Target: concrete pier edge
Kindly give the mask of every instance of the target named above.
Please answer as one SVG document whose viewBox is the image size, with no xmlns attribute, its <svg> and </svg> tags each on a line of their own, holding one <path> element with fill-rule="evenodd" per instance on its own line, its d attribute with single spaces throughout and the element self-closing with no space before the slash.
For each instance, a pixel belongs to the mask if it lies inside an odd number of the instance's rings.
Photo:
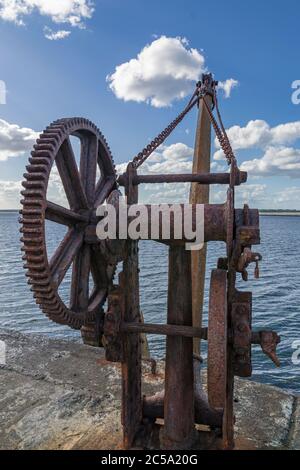
<svg viewBox="0 0 300 470">
<path fill-rule="evenodd" d="M 122 431 L 120 421 L 120 365 L 105 362 L 103 350 L 83 345 L 79 342 L 53 339 L 43 335 L 24 334 L 0 328 L 0 340 L 6 343 L 6 364 L 0 365 L 0 449 L 122 449 Z M 236 432 L 237 449 L 300 449 L 300 398 L 276 387 L 245 380 L 236 380 L 235 409 L 237 419 Z M 159 362 L 156 376 L 151 373 L 151 365 L 145 361 L 143 365 L 143 388 L 145 394 L 152 394 L 162 389 L 164 381 L 164 364 Z"/>
</svg>

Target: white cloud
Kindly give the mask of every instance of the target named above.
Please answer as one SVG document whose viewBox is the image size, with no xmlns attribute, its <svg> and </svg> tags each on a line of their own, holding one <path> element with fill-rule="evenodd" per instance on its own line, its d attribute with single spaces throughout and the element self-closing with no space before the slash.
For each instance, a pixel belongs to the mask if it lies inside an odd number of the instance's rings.
<svg viewBox="0 0 300 470">
<path fill-rule="evenodd" d="M 297 149 L 289 147 L 268 147 L 261 158 L 255 158 L 251 160 L 243 162 L 241 165 L 241 169 L 249 172 L 250 175 L 259 176 L 274 176 L 278 175 L 283 176 L 289 176 L 293 178 L 300 178 L 300 149 Z"/>
<path fill-rule="evenodd" d="M 15 124 L 11 124 L 4 120 L 0 118 L 0 161 L 6 160 L 11 157 L 17 157 L 31 150 L 34 143 L 38 136 L 38 133 L 33 130 L 29 128 L 23 128 Z"/>
<path fill-rule="evenodd" d="M 30 15 L 36 10 L 42 15 L 49 17 L 54 23 L 67 23 L 73 26 L 84 27 L 84 20 L 91 18 L 94 11 L 94 2 L 90 0 L 10 0 L 0 0 L 0 16 L 3 20 L 13 22 L 19 25 L 24 25 L 24 17 Z"/>
<path fill-rule="evenodd" d="M 227 130 L 228 137 L 234 150 L 256 148 L 265 148 L 271 145 L 285 145 L 295 143 L 300 137 L 300 121 L 291 122 L 271 127 L 265 120 L 251 120 L 243 127 L 237 125 L 233 126 Z M 218 150 L 213 157 L 217 160 L 224 158 L 224 155 L 222 151 Z M 220 148 L 218 141 L 215 139 L 215 144 L 216 148 Z"/>
<path fill-rule="evenodd" d="M 20 202 L 23 197 L 21 194 L 21 190 L 25 190 L 20 181 L 0 180 L 0 209 L 15 209 L 20 206 Z M 61 180 L 57 170 L 56 166 L 54 165 L 51 171 L 47 191 L 47 199 L 57 204 L 67 207 L 69 207 Z M 24 169 L 25 167 L 25 161 L 24 163 Z"/>
<path fill-rule="evenodd" d="M 140 170 L 141 174 L 153 174 L 192 173 L 192 164 L 194 149 L 183 143 L 179 142 L 168 146 L 162 144 L 142 166 Z M 162 184 L 146 184 L 141 187 L 141 201 L 147 203 L 157 203 L 188 202 L 190 186 L 190 183 L 164 183 Z M 224 202 L 226 198 L 226 191 L 222 189 L 219 195 L 220 187 L 212 191 L 212 202 Z M 228 167 L 213 161 L 211 167 L 211 171 L 227 171 Z M 127 163 L 123 163 L 116 166 L 117 171 L 119 174 L 126 171 Z"/>
<path fill-rule="evenodd" d="M 290 144 L 296 144 L 300 137 L 300 121 L 290 122 L 271 127 L 265 120 L 251 120 L 243 127 L 237 125 L 233 126 L 227 130 L 228 136 L 234 151 L 250 149 L 256 149 L 262 153 L 262 155 L 243 162 L 241 165 L 241 169 L 249 172 L 250 176 L 273 176 L 278 175 L 296 178 L 300 178 L 300 149 L 291 147 Z M 215 140 L 215 145 L 217 149 L 214 155 L 214 160 L 219 161 L 225 158 L 217 140 Z"/>
<path fill-rule="evenodd" d="M 225 81 L 221 81 L 218 83 L 218 87 L 224 91 L 225 98 L 229 98 L 231 96 L 231 92 L 233 88 L 237 87 L 239 83 L 237 80 L 230 78 L 232 79 L 228 79 Z"/>
<path fill-rule="evenodd" d="M 183 38 L 178 38 L 162 36 L 145 46 L 140 52 L 137 57 L 117 66 L 114 72 L 106 78 L 111 89 L 118 98 L 127 101 L 146 102 L 155 107 L 160 107 L 169 106 L 173 100 L 182 98 L 188 95 L 193 89 L 202 72 L 205 72 L 205 60 L 203 55 L 196 49 L 188 47 L 188 41 Z"/>
<path fill-rule="evenodd" d="M 52 41 L 55 40 L 55 41 L 58 40 L 64 39 L 70 35 L 71 33 L 71 31 L 63 30 L 54 31 L 50 28 L 49 27 L 45 27 L 44 30 L 44 37 Z"/>
<path fill-rule="evenodd" d="M 244 203 L 248 203 L 251 207 L 266 208 L 300 208 L 300 187 L 296 192 L 295 188 L 287 188 L 285 194 L 285 190 L 274 191 L 271 185 L 250 182 L 236 188 L 236 207 L 243 207 Z M 143 174 L 180 173 L 190 173 L 192 169 L 193 149 L 185 144 L 180 142 L 169 146 L 161 145 L 142 166 L 139 171 Z M 189 198 L 190 183 L 164 183 L 162 184 L 145 184 L 140 187 L 140 201 L 146 203 L 171 203 L 188 202 Z M 227 185 L 213 185 L 210 189 L 210 203 L 224 203 L 226 200 Z M 216 172 L 224 172 L 228 171 L 228 166 L 222 162 L 212 161 L 211 166 L 211 171 Z M 117 164 L 117 171 L 119 174 L 126 171 L 127 163 Z M 242 169 L 250 172 L 251 177 L 256 174 L 256 170 L 242 165 Z M 286 157 L 282 155 L 281 158 L 285 161 Z M 291 160 L 290 164 L 294 164 Z"/>
<path fill-rule="evenodd" d="M 141 172 L 144 174 L 177 173 L 186 173 L 191 171 L 192 165 L 193 149 L 184 144 L 179 142 L 168 146 L 162 145 L 148 158 L 141 168 Z M 122 174 L 126 169 L 127 163 L 117 165 L 117 172 Z"/>
<path fill-rule="evenodd" d="M 0 193 L 1 209 L 13 209 L 18 207 L 20 202 L 21 197 L 20 196 L 20 192 L 22 188 L 21 183 L 21 181 L 10 181 L 0 180 Z"/>
<path fill-rule="evenodd" d="M 287 187 L 289 188 L 284 188 L 284 190 L 276 193 L 276 202 L 278 206 L 284 208 L 289 209 L 300 208 L 299 202 L 296 205 L 296 201 L 299 201 L 300 201 L 300 188 L 298 187 Z M 295 206 L 297 205 L 298 207 Z"/>
</svg>

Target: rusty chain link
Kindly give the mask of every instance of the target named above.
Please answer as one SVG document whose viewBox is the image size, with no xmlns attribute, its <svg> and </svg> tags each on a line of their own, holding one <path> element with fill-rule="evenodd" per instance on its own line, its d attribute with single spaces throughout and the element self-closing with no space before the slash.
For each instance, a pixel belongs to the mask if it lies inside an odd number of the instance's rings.
<svg viewBox="0 0 300 470">
<path fill-rule="evenodd" d="M 140 167 L 151 155 L 166 139 L 196 104 L 198 104 L 200 99 L 202 99 L 206 108 L 217 138 L 229 164 L 235 164 L 236 160 L 223 123 L 219 109 L 216 88 L 217 82 L 212 81 L 212 90 L 210 93 L 204 79 L 202 82 L 198 82 L 195 90 L 187 105 L 181 113 L 155 138 L 140 152 L 133 158 L 132 163 L 135 168 Z M 216 108 L 217 114 L 220 123 L 220 127 L 214 116 L 210 107 L 205 98 L 206 94 L 211 94 L 213 100 L 213 104 Z"/>
<path fill-rule="evenodd" d="M 157 148 L 161 145 L 188 113 L 198 102 L 199 98 L 198 97 L 199 89 L 197 87 L 190 100 L 188 104 L 182 112 L 155 138 L 140 152 L 135 156 L 132 162 L 135 168 L 137 168 L 142 165 L 153 152 Z"/>
</svg>

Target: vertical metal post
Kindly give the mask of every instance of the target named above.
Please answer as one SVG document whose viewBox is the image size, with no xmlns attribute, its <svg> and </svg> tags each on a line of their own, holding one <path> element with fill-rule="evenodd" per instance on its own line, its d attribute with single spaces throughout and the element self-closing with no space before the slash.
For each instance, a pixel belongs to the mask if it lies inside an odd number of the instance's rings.
<svg viewBox="0 0 300 470">
<path fill-rule="evenodd" d="M 167 336 L 165 387 L 164 416 L 165 421 L 163 446 L 168 449 L 181 449 L 188 448 L 191 444 L 194 428 L 194 397 L 193 374 L 193 342 L 192 338 L 180 337 L 173 337 Z M 171 246 L 169 249 L 169 276 L 168 299 L 168 324 L 192 326 L 191 293 L 190 273 L 191 271 L 191 255 L 189 251 L 185 250 L 185 247 Z"/>
<path fill-rule="evenodd" d="M 132 446 L 133 442 L 142 420 L 141 368 L 141 345 L 140 336 L 137 332 L 136 334 L 124 335 L 123 340 L 122 382 L 122 418 L 124 442 L 124 446 L 127 450 Z M 123 321 L 130 322 L 140 322 L 139 289 L 138 247 L 138 242 L 127 239 L 125 248 L 126 252 L 123 265 L 122 282 L 122 288 L 124 295 Z M 127 168 L 127 183 L 126 188 L 127 204 L 133 204 L 138 202 L 138 186 L 132 185 L 132 179 L 136 174 L 136 170 L 130 162 Z"/>
<path fill-rule="evenodd" d="M 210 173 L 211 144 L 211 125 L 208 113 L 201 99 L 200 101 L 194 151 L 193 166 L 192 173 Z M 207 247 L 206 243 L 201 250 L 192 251 L 191 258 L 192 299 L 193 323 L 193 327 L 202 327 L 202 321 L 205 281 L 205 275 Z M 190 198 L 189 202 L 192 204 L 205 204 L 209 203 L 209 185 L 201 185 L 197 183 L 191 183 Z M 213 79 L 211 74 L 204 75 L 202 81 L 204 86 L 209 90 L 213 84 Z M 200 354 L 200 339 L 195 338 L 193 348 L 195 354 Z M 212 98 L 208 93 L 205 98 L 208 104 L 212 106 Z"/>
</svg>

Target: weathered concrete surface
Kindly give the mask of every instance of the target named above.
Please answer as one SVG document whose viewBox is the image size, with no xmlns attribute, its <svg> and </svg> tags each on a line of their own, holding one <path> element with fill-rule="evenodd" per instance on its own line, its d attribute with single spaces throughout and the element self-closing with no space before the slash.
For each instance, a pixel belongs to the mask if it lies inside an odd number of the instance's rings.
<svg viewBox="0 0 300 470">
<path fill-rule="evenodd" d="M 120 422 L 120 366 L 105 362 L 102 350 L 85 346 L 75 342 L 52 340 L 44 336 L 32 335 L 24 335 L 10 331 L 0 330 L 0 340 L 5 341 L 7 346 L 6 366 L 0 366 L 0 449 L 122 449 L 122 432 Z M 268 449 L 277 448 L 282 449 L 291 448 L 300 449 L 300 403 L 298 398 L 275 388 L 252 382 L 239 380 L 236 387 L 236 414 L 237 418 L 236 435 L 238 448 Z M 154 393 L 162 388 L 164 379 L 163 363 L 158 366 L 158 375 L 152 376 L 149 364 L 144 363 L 144 392 L 148 394 Z"/>
</svg>

